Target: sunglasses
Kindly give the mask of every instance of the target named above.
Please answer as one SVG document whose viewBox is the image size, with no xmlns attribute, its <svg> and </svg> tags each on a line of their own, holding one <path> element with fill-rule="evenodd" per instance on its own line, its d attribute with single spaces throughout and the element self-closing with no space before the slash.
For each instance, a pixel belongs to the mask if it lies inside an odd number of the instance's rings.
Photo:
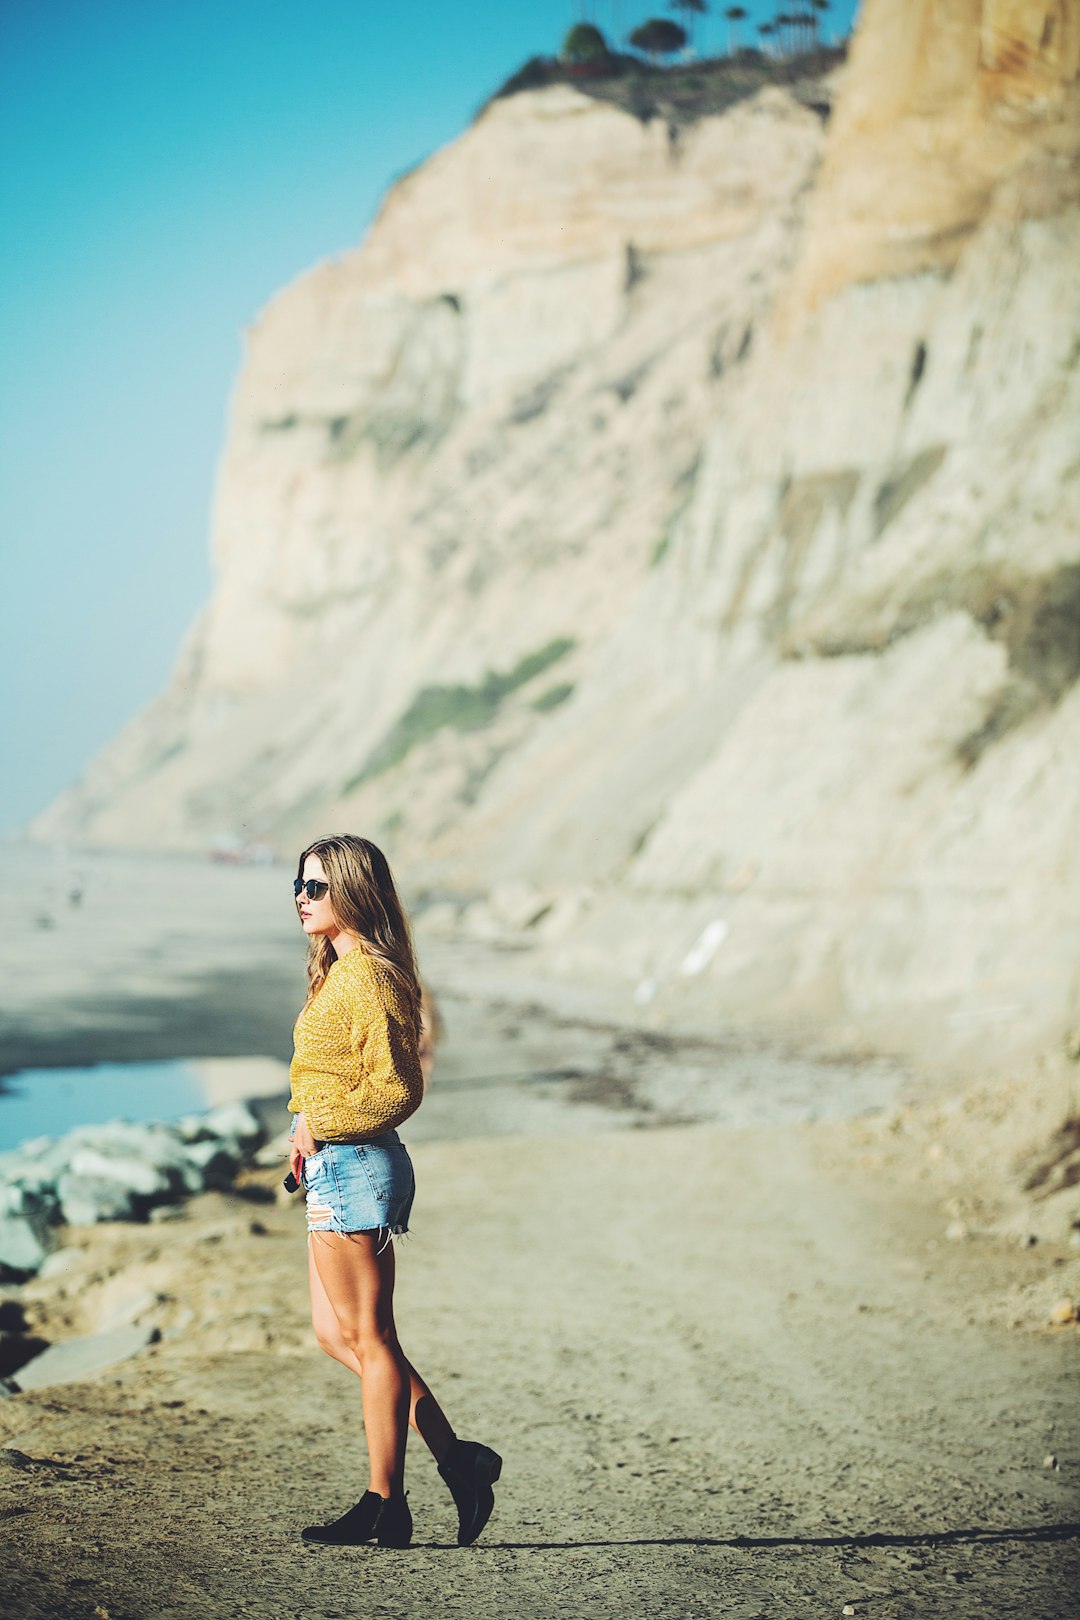
<svg viewBox="0 0 1080 1620">
<path fill-rule="evenodd" d="M 327 882 L 310 879 L 305 882 L 298 878 L 294 880 L 293 886 L 294 890 L 294 896 L 298 899 L 302 892 L 306 893 L 308 899 L 314 901 L 323 898 L 328 892 L 329 886 Z"/>
</svg>

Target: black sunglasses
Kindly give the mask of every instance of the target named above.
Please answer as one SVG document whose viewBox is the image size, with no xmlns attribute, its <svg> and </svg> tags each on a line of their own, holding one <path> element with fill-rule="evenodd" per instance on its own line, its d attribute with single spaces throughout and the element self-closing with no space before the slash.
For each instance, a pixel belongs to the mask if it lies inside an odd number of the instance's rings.
<svg viewBox="0 0 1080 1620">
<path fill-rule="evenodd" d="M 293 883 L 295 897 L 298 898 L 304 891 L 310 901 L 318 900 L 324 897 L 328 892 L 329 886 L 328 882 L 310 879 L 305 882 L 298 878 Z"/>
</svg>

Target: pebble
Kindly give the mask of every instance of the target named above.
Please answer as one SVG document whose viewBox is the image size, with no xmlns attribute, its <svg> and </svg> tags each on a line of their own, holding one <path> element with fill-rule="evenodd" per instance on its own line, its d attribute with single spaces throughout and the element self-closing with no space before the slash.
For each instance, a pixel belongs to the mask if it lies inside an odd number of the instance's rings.
<svg viewBox="0 0 1080 1620">
<path fill-rule="evenodd" d="M 1048 1454 L 1043 1461 L 1043 1469 L 1057 1470 L 1059 1465 L 1056 1455 L 1052 1454 Z"/>
<path fill-rule="evenodd" d="M 1055 1303 L 1050 1312 L 1050 1322 L 1057 1324 L 1066 1324 L 1076 1321 L 1078 1316 L 1077 1304 L 1069 1298 L 1063 1298 Z"/>
</svg>

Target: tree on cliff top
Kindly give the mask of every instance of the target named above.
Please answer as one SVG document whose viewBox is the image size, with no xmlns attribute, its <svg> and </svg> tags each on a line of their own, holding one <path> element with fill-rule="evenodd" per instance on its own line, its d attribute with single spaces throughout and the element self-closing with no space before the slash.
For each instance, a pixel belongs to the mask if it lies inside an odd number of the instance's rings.
<svg viewBox="0 0 1080 1620">
<path fill-rule="evenodd" d="M 685 13 L 688 26 L 691 48 L 695 49 L 696 17 L 705 14 L 708 9 L 707 0 L 668 0 L 672 9 Z"/>
<path fill-rule="evenodd" d="M 563 61 L 571 63 L 598 62 L 606 61 L 610 54 L 606 40 L 600 30 L 590 23 L 579 23 L 570 28 L 564 39 L 560 54 Z"/>
<path fill-rule="evenodd" d="M 634 30 L 630 36 L 629 43 L 636 48 L 645 52 L 654 60 L 661 55 L 670 55 L 686 46 L 688 37 L 685 29 L 668 19 L 651 18 Z"/>
<path fill-rule="evenodd" d="M 735 25 L 745 20 L 748 14 L 745 8 L 741 6 L 731 6 L 726 9 L 725 16 L 728 25 L 727 34 L 727 53 L 730 57 L 733 53 L 733 44 L 738 37 Z"/>
</svg>

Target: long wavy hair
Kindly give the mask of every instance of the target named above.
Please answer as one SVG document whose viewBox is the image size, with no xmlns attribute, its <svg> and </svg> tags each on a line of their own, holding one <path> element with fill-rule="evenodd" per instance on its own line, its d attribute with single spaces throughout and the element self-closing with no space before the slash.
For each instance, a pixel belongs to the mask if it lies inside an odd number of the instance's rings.
<svg viewBox="0 0 1080 1620">
<path fill-rule="evenodd" d="M 310 855 L 318 856 L 325 872 L 333 915 L 339 927 L 359 935 L 364 951 L 382 963 L 389 972 L 414 1023 L 418 1042 L 420 1038 L 422 993 L 411 930 L 386 857 L 376 845 L 361 836 L 348 834 L 319 838 L 300 853 L 296 876 L 303 880 L 305 859 Z M 309 937 L 307 970 L 309 988 L 306 1007 L 320 989 L 336 957 L 331 943 L 322 934 Z"/>
</svg>

